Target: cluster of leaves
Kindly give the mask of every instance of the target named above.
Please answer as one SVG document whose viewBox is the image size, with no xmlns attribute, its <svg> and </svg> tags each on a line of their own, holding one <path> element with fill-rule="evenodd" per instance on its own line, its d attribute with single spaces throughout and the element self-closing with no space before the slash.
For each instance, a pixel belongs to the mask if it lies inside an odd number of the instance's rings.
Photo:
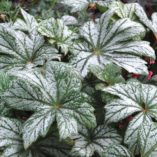
<svg viewBox="0 0 157 157">
<path fill-rule="evenodd" d="M 59 18 L 53 17 L 44 20 L 38 19 L 28 13 L 24 10 L 20 9 L 21 17 L 12 22 L 0 23 L 0 129 L 0 152 L 2 157 L 93 157 L 133 157 L 137 156 L 148 157 L 152 157 L 157 156 L 157 98 L 156 75 L 152 79 L 152 74 L 149 68 L 150 64 L 154 63 L 156 58 L 154 45 L 147 40 L 147 35 L 152 35 L 156 44 L 157 36 L 157 13 L 153 13 L 152 20 L 148 18 L 143 8 L 137 3 L 125 4 L 117 0 L 107 0 L 103 1 L 93 0 L 61 0 L 63 1 L 53 3 L 57 5 L 61 4 L 69 9 L 69 14 L 64 15 Z M 80 18 L 83 12 L 89 15 L 87 19 Z"/>
</svg>

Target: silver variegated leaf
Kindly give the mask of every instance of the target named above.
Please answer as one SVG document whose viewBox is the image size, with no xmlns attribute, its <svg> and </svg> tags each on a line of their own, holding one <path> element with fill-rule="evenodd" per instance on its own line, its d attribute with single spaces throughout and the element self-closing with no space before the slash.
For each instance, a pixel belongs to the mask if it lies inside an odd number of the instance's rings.
<svg viewBox="0 0 157 157">
<path fill-rule="evenodd" d="M 110 20 L 114 13 L 114 10 L 110 9 L 109 11 L 105 12 L 97 23 L 91 21 L 84 24 L 80 30 L 80 35 L 87 41 L 74 46 L 73 50 L 74 56 L 71 61 L 74 66 L 80 70 L 83 76 L 87 75 L 89 65 L 93 64 L 94 65 L 104 66 L 110 62 L 114 63 L 130 72 L 142 74 L 148 74 L 146 63 L 141 57 L 146 56 L 151 58 L 155 58 L 155 54 L 153 48 L 149 44 L 149 42 L 136 40 L 134 39 L 139 36 L 145 32 L 144 28 L 141 24 L 132 21 L 126 18 L 118 20 L 110 24 Z"/>
<path fill-rule="evenodd" d="M 132 157 L 131 153 L 123 146 L 121 145 L 114 145 L 110 146 L 106 148 L 104 154 L 103 152 L 102 157 Z"/>
<path fill-rule="evenodd" d="M 157 156 L 157 127 L 156 123 L 144 123 L 141 127 L 139 131 L 139 135 L 140 141 L 139 139 L 140 143 L 139 141 L 140 145 L 140 149 L 141 155 L 143 157 L 153 157 Z"/>
<path fill-rule="evenodd" d="M 22 143 L 22 140 L 20 136 L 21 133 L 22 123 L 17 120 L 7 118 L 3 117 L 0 117 L 0 147 L 7 147 L 7 146 L 19 144 L 21 141 Z"/>
<path fill-rule="evenodd" d="M 73 25 L 77 25 L 78 23 L 77 19 L 73 16 L 65 15 L 64 16 L 63 15 L 61 19 L 65 25 L 69 26 L 70 24 L 70 26 Z"/>
<path fill-rule="evenodd" d="M 73 146 L 72 153 L 73 155 L 83 157 L 90 157 L 96 152 L 101 156 L 103 156 L 104 153 L 107 148 L 115 144 L 116 145 L 117 143 L 117 145 L 121 142 L 121 138 L 113 128 L 108 127 L 104 125 L 102 125 L 92 130 L 89 130 L 85 128 L 82 128 L 79 133 L 79 134 L 72 138 L 75 140 L 75 145 Z"/>
<path fill-rule="evenodd" d="M 144 115 L 141 113 L 137 115 L 137 117 L 136 115 L 132 121 L 130 121 L 130 122 L 127 129 L 124 140 L 125 142 L 128 146 L 129 150 L 135 154 L 139 154 L 140 150 L 139 137 L 139 131 L 140 127 L 144 124 L 142 123 L 150 123 L 152 122 L 150 118 L 146 115 Z"/>
<path fill-rule="evenodd" d="M 49 38 L 49 42 L 52 44 L 57 45 L 58 48 L 61 48 L 62 52 L 66 54 L 67 54 L 71 46 L 74 44 L 74 40 L 78 38 L 77 37 L 76 33 L 75 33 L 69 29 L 63 21 L 59 19 L 49 18 L 51 19 L 44 20 L 40 23 L 38 27 L 38 31 L 44 36 L 45 36 Z"/>
<path fill-rule="evenodd" d="M 59 56 L 57 53 L 57 50 L 53 48 L 53 47 L 49 45 L 45 45 L 45 42 L 43 37 L 36 32 L 32 32 L 30 36 L 22 32 L 18 32 L 6 27 L 1 26 L 0 29 L 0 69 L 10 70 L 21 69 L 26 69 L 38 66 L 39 65 L 43 65 L 46 61 L 50 61 L 55 58 L 55 59 L 60 57 Z"/>
<path fill-rule="evenodd" d="M 97 7 L 100 11 L 105 12 L 108 8 L 113 2 L 120 1 L 118 0 L 97 0 L 96 3 Z"/>
<path fill-rule="evenodd" d="M 4 148 L 2 156 L 5 157 L 32 157 L 31 152 L 28 150 L 24 150 L 22 137 L 21 138 L 22 130 L 21 132 L 22 124 L 20 121 L 13 119 L 6 118 L 4 117 L 0 117 L 0 148 Z"/>
<path fill-rule="evenodd" d="M 136 14 L 141 22 L 146 26 L 153 32 L 156 39 L 157 39 L 157 13 L 155 12 L 152 14 L 151 19 L 149 19 L 146 13 L 147 12 L 145 12 L 143 7 L 139 5 L 137 5 L 136 8 Z"/>
<path fill-rule="evenodd" d="M 135 152 L 138 152 L 137 140 L 138 135 L 138 131 L 140 127 L 145 121 L 150 122 L 152 118 L 157 119 L 157 110 L 156 106 L 157 100 L 157 87 L 152 85 L 144 84 L 139 83 L 141 82 L 135 81 L 131 81 L 125 84 L 117 84 L 113 86 L 106 88 L 102 90 L 106 92 L 117 96 L 120 98 L 114 100 L 105 106 L 106 114 L 106 121 L 111 122 L 117 122 L 130 116 L 134 114 L 136 114 L 136 115 L 130 122 L 125 135 L 125 143 L 131 148 L 129 149 Z"/>
<path fill-rule="evenodd" d="M 114 1 L 113 4 L 112 2 L 110 6 L 109 4 L 109 8 L 115 8 L 115 11 L 117 15 L 121 18 L 128 18 L 132 20 L 136 20 L 137 17 L 135 13 L 136 9 L 136 6 L 140 4 L 135 3 L 131 3 L 125 4 L 123 2 L 119 1 Z"/>
<path fill-rule="evenodd" d="M 23 129 L 23 132 L 24 146 L 26 150 L 31 144 L 37 140 L 39 136 L 45 137 L 47 133 L 48 132 L 51 125 L 54 122 L 55 118 L 55 112 L 51 111 L 51 108 L 48 108 L 46 111 L 46 108 L 44 108 L 40 111 L 39 111 L 32 116 L 26 121 Z"/>
<path fill-rule="evenodd" d="M 86 96 L 80 92 L 81 88 L 81 82 L 79 74 L 73 69 L 67 65 L 62 63 L 53 62 L 53 64 L 48 64 L 46 70 L 46 71 L 44 76 L 36 72 L 33 74 L 28 73 L 20 72 L 14 75 L 21 77 L 21 79 L 15 82 L 8 92 L 6 92 L 4 98 L 10 107 L 20 110 L 26 110 L 35 112 L 25 123 L 23 131 L 24 146 L 27 148 L 34 142 L 37 140 L 39 136 L 45 136 L 49 130 L 50 127 L 55 120 L 57 121 L 57 125 L 59 130 L 60 138 L 64 139 L 73 135 L 73 134 L 77 134 L 78 130 L 78 124 L 85 125 L 89 127 L 94 127 L 96 122 L 95 121 L 95 117 L 93 113 L 94 109 L 91 105 L 86 102 Z"/>
<path fill-rule="evenodd" d="M 13 28 L 17 30 L 26 31 L 30 33 L 34 32 L 35 30 L 36 32 L 36 28 L 38 24 L 36 20 L 32 15 L 28 14 L 25 10 L 21 9 L 20 9 L 23 19 L 17 19 L 13 25 Z"/>
<path fill-rule="evenodd" d="M 6 22 L 4 23 L 0 23 L 0 28 L 1 26 L 6 27 L 12 27 L 13 25 L 13 23 L 11 22 Z"/>
<path fill-rule="evenodd" d="M 72 8 L 71 11 L 72 12 L 76 12 L 88 9 L 88 6 L 90 9 L 90 6 L 95 5 L 104 6 L 108 6 L 108 4 L 112 3 L 110 2 L 115 0 L 76 0 L 78 1 L 72 0 L 64 0 L 60 2 Z"/>
<path fill-rule="evenodd" d="M 89 2 L 91 0 L 77 0 L 79 1 L 71 0 L 64 0 L 60 3 L 62 3 L 72 8 L 71 12 L 77 12 L 88 8 Z"/>
<path fill-rule="evenodd" d="M 1 157 L 46 157 L 50 156 L 59 157 L 70 157 L 70 146 L 68 146 L 64 143 L 59 141 L 56 136 L 53 135 L 53 136 L 42 139 L 33 145 L 33 146 L 26 150 L 25 148 L 24 150 L 22 135 L 22 126 L 23 124 L 19 121 L 15 119 L 12 119 L 4 117 L 0 117 L 0 147 L 2 151 L 2 153 Z"/>
</svg>

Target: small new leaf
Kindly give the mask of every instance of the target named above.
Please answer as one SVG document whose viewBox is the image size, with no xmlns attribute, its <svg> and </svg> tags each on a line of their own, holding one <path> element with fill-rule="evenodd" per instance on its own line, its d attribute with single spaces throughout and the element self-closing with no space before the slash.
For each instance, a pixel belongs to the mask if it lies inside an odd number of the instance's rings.
<svg viewBox="0 0 157 157">
<path fill-rule="evenodd" d="M 107 64 L 104 68 L 98 67 L 100 66 L 92 65 L 90 66 L 89 69 L 99 80 L 103 81 L 105 86 L 113 85 L 117 83 L 125 82 L 125 81 L 121 74 L 121 68 L 114 64 Z"/>
<path fill-rule="evenodd" d="M 132 20 L 137 20 L 137 17 L 135 13 L 136 9 L 136 6 L 140 4 L 135 3 L 131 3 L 125 4 L 119 1 L 113 1 L 109 7 L 110 9 L 115 8 L 115 13 L 119 16 L 117 17 L 124 18 L 128 18 Z"/>
<path fill-rule="evenodd" d="M 67 54 L 70 48 L 73 44 L 75 39 L 77 39 L 77 35 L 67 27 L 65 22 L 59 19 L 50 18 L 50 19 L 45 20 L 40 23 L 38 27 L 38 31 L 44 36 L 48 37 L 49 38 L 49 42 L 52 44 L 57 45 L 58 48 L 62 48 L 61 49 L 64 54 Z"/>
</svg>

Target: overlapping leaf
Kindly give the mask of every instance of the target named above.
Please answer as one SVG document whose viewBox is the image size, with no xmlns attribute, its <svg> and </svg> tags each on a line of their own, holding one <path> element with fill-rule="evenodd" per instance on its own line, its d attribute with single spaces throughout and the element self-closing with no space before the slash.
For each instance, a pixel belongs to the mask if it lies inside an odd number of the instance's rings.
<svg viewBox="0 0 157 157">
<path fill-rule="evenodd" d="M 72 8 L 71 12 L 75 12 L 83 10 L 87 8 L 88 8 L 89 2 L 93 0 L 80 0 L 76 1 L 72 0 L 63 0 L 63 2 L 62 3 L 70 7 L 72 7 Z"/>
<path fill-rule="evenodd" d="M 23 19 L 17 19 L 13 25 L 13 28 L 17 30 L 26 31 L 30 33 L 34 32 L 35 30 L 36 32 L 36 28 L 38 24 L 36 19 L 31 15 L 26 12 L 25 10 L 21 9 L 20 9 Z"/>
<path fill-rule="evenodd" d="M 46 69 L 45 77 L 38 73 L 31 74 L 23 72 L 16 75 L 24 79 L 22 80 L 18 80 L 8 92 L 6 93 L 4 98 L 9 105 L 9 106 L 19 110 L 26 110 L 35 112 L 26 122 L 24 126 L 23 132 L 23 136 L 25 148 L 28 148 L 33 142 L 37 140 L 40 135 L 44 137 L 55 120 L 57 121 L 60 137 L 61 139 L 69 137 L 74 134 L 77 134 L 78 130 L 78 123 L 91 127 L 95 126 L 95 118 L 93 112 L 94 110 L 92 106 L 87 103 L 84 95 L 80 92 L 81 86 L 81 81 L 79 75 L 75 71 L 75 70 L 68 66 L 61 63 L 54 62 L 53 64 L 49 64 Z"/>
<path fill-rule="evenodd" d="M 133 152 L 133 154 L 139 154 L 140 152 L 139 136 L 139 131 L 140 127 L 144 124 L 142 123 L 150 123 L 152 122 L 149 116 L 145 115 L 144 116 L 141 112 L 141 114 L 139 114 L 132 119 L 134 120 L 130 121 L 130 122 L 127 129 L 125 136 L 124 141 L 128 146 L 131 152 Z"/>
<path fill-rule="evenodd" d="M 140 129 L 139 133 L 140 141 L 139 139 L 140 143 L 140 147 L 141 151 L 140 149 L 141 155 L 143 157 L 153 157 L 157 156 L 157 125 L 154 123 L 144 123 Z"/>
<path fill-rule="evenodd" d="M 94 65 L 90 66 L 89 68 L 92 73 L 100 80 L 104 82 L 104 86 L 113 85 L 117 83 L 120 83 L 125 81 L 121 74 L 121 68 L 114 64 L 107 64 L 104 68 L 103 70 L 101 67 Z"/>
<path fill-rule="evenodd" d="M 49 137 L 47 137 L 43 139 L 42 140 L 35 143 L 35 145 L 33 145 L 34 149 L 34 151 L 32 148 L 33 152 L 32 150 L 33 157 L 73 157 L 70 155 L 71 147 L 72 146 L 70 146 L 65 143 L 61 141 L 59 141 L 58 137 L 57 137 L 53 135 L 52 137 L 52 135 Z"/>
<path fill-rule="evenodd" d="M 57 53 L 57 50 L 55 49 L 51 46 L 45 43 L 44 37 L 38 34 L 37 29 L 36 29 L 38 24 L 35 18 L 26 12 L 22 9 L 21 8 L 21 12 L 23 19 L 17 19 L 14 24 L 10 24 L 9 26 L 4 25 L 0 25 L 0 68 L 3 69 L 11 69 L 15 68 L 17 69 L 21 68 L 22 69 L 35 67 L 39 65 L 43 65 L 44 63 L 53 59 L 57 59 L 60 57 Z"/>
<path fill-rule="evenodd" d="M 121 75 L 121 67 L 129 72 L 141 74 L 147 74 L 147 62 L 141 58 L 145 57 L 155 59 L 155 55 L 154 51 L 150 46 L 149 42 L 141 41 L 141 37 L 145 32 L 145 28 L 139 23 L 135 22 L 137 17 L 152 31 L 157 39 L 157 22 L 156 13 L 153 14 L 151 20 L 149 20 L 142 7 L 135 3 L 129 4 L 124 4 L 119 1 L 113 2 L 115 0 L 61 0 L 60 2 L 72 8 L 72 12 L 84 11 L 82 14 L 76 13 L 79 19 L 84 13 L 89 15 L 86 11 L 93 13 L 93 21 L 86 22 L 80 29 L 80 35 L 75 34 L 74 30 L 79 30 L 76 26 L 81 25 L 74 16 L 65 15 L 60 19 L 51 18 L 43 21 L 39 24 L 37 20 L 22 9 L 21 10 L 22 19 L 15 20 L 15 23 L 10 22 L 0 24 L 0 69 L 9 71 L 17 80 L 13 80 L 12 86 L 10 88 L 10 78 L 4 73 L 0 74 L 0 156 L 5 157 L 68 157 L 74 156 L 87 157 L 91 157 L 96 154 L 101 157 L 132 157 L 130 150 L 133 155 L 139 154 L 143 157 L 157 157 L 157 125 L 151 121 L 157 121 L 157 87 L 150 85 L 132 81 L 126 83 Z M 82 92 L 81 76 L 71 66 L 58 62 L 51 61 L 60 57 L 59 53 L 67 54 L 68 52 L 73 53 L 71 57 L 71 62 L 85 77 L 90 70 L 97 78 L 95 82 L 101 82 L 103 86 L 96 85 L 96 89 L 103 90 L 103 94 L 93 88 L 93 82 L 88 82 L 88 77 L 84 80 L 87 84 L 84 90 L 92 96 L 92 100 Z M 88 103 L 93 101 L 96 108 L 96 115 L 100 113 L 98 117 L 97 122 L 102 124 L 104 113 L 102 109 L 105 106 L 103 102 L 108 103 L 105 107 L 105 121 L 109 123 L 130 120 L 126 130 L 124 141 L 123 142 L 116 130 L 105 125 L 96 126 L 96 120 L 94 114 L 94 108 Z M 31 111 L 32 115 L 23 123 L 16 119 L 7 118 L 1 116 L 8 116 L 10 109 L 14 111 L 16 117 L 16 110 L 23 110 L 27 115 L 27 111 Z M 98 19 L 94 20 L 96 14 L 95 9 L 99 9 L 104 8 L 103 12 L 110 8 Z M 73 141 L 68 147 L 63 141 L 64 139 Z M 129 147 L 129 151 L 125 147 L 121 145 L 123 143 Z M 59 131 L 53 135 L 53 128 Z M 38 71 L 36 67 L 40 67 L 44 67 Z M 50 44 L 45 44 L 48 38 Z M 114 15 L 121 17 L 117 20 Z M 73 144 L 72 153 L 69 152 Z"/>
<path fill-rule="evenodd" d="M 154 34 L 154 35 L 156 38 L 157 40 L 157 13 L 155 12 L 152 14 L 151 19 L 152 20 L 149 19 L 147 15 L 142 6 L 138 5 L 136 7 L 136 14 L 141 22 L 151 30 Z"/>
<path fill-rule="evenodd" d="M 139 3 L 131 3 L 125 4 L 119 1 L 114 1 L 113 4 L 112 2 L 110 6 L 109 4 L 109 8 L 115 8 L 115 11 L 118 16 L 118 17 L 123 18 L 128 18 L 132 20 L 136 20 L 137 18 L 136 13 L 135 15 L 136 7 L 138 4 Z"/>
<path fill-rule="evenodd" d="M 68 26 L 69 25 L 77 25 L 78 23 L 77 19 L 73 16 L 65 15 L 63 16 L 62 16 L 61 20 L 62 20 L 64 24 Z"/>
<path fill-rule="evenodd" d="M 50 137 L 45 139 L 38 142 L 30 148 L 26 150 L 24 149 L 22 135 L 22 123 L 19 121 L 15 119 L 11 119 L 3 117 L 1 117 L 0 120 L 0 149 L 1 147 L 3 151 L 2 156 L 5 157 L 43 157 L 52 156 L 52 155 L 56 157 L 69 157 L 70 155 L 69 153 L 70 147 L 69 147 L 63 143 L 59 142 L 56 138 L 55 136 Z"/>
<path fill-rule="evenodd" d="M 3 147 L 5 148 L 2 155 L 4 157 L 9 157 L 13 156 L 16 157 L 32 157 L 31 152 L 26 150 L 24 150 L 22 136 L 21 138 L 21 133 L 22 123 L 20 121 L 13 119 L 5 118 L 1 117 L 0 120 L 0 147 L 3 148 Z"/>
<path fill-rule="evenodd" d="M 126 132 L 125 139 L 125 143 L 127 143 L 132 151 L 138 151 L 137 147 L 138 131 L 141 125 L 145 122 L 150 123 L 152 118 L 157 119 L 157 110 L 156 106 L 157 100 L 157 89 L 156 87 L 152 85 L 142 84 L 136 81 L 131 81 L 126 84 L 117 84 L 113 86 L 104 89 L 105 92 L 118 96 L 119 98 L 114 100 L 110 103 L 105 106 L 106 112 L 106 120 L 109 122 L 117 122 L 130 116 L 134 114 L 136 115 L 130 123 Z"/>
<path fill-rule="evenodd" d="M 114 11 L 110 9 L 110 10 L 103 14 L 100 19 L 97 23 L 92 22 L 88 22 L 84 24 L 80 30 L 82 36 L 86 42 L 81 43 L 75 46 L 74 47 L 74 57 L 72 58 L 72 62 L 81 72 L 84 77 L 87 74 L 89 65 L 94 64 L 92 65 L 97 65 L 102 66 L 108 62 L 112 62 L 125 69 L 129 72 L 144 74 L 148 72 L 147 70 L 146 63 L 141 57 L 146 56 L 151 58 L 155 58 L 154 50 L 150 46 L 148 42 L 144 41 L 138 41 L 131 39 L 134 38 L 145 32 L 145 30 L 141 24 L 132 21 L 128 19 L 121 19 L 114 22 L 110 25 L 110 20 L 114 13 Z"/>
<path fill-rule="evenodd" d="M 38 29 L 38 30 L 42 35 L 47 37 L 49 38 L 49 42 L 52 44 L 57 45 L 58 48 L 61 48 L 62 52 L 66 54 L 68 53 L 68 51 L 73 44 L 75 39 L 77 39 L 77 37 L 76 33 L 75 33 L 68 28 L 64 22 L 65 21 L 63 21 L 59 19 L 50 18 L 50 19 L 45 20 L 40 23 Z"/>
<path fill-rule="evenodd" d="M 132 157 L 131 153 L 123 146 L 121 145 L 111 145 L 113 146 L 109 146 L 109 147 L 105 149 L 105 151 L 102 156 L 103 157 Z"/>
<path fill-rule="evenodd" d="M 100 1 L 102 0 L 76 0 L 78 1 L 72 0 L 62 0 L 64 1 L 60 2 L 72 8 L 71 11 L 72 12 L 76 12 L 84 10 L 88 8 L 89 6 L 89 8 L 93 5 L 97 5 L 97 4 L 101 6 L 102 6 L 106 5 L 105 6 L 110 3 L 112 3 L 110 2 L 115 0 L 108 0 L 102 1 L 104 0 Z"/>
<path fill-rule="evenodd" d="M 80 134 L 74 137 L 75 143 L 75 144 L 72 150 L 72 154 L 77 155 L 75 156 L 86 157 L 90 157 L 95 153 L 93 152 L 97 152 L 100 156 L 104 156 L 105 157 L 105 153 L 107 156 L 107 152 L 106 150 L 109 146 L 110 147 L 113 145 L 119 145 L 120 141 L 121 143 L 121 139 L 120 137 L 115 130 L 104 125 L 100 126 L 98 126 L 98 127 L 92 130 L 88 130 L 84 128 L 78 133 Z M 106 153 L 104 152 L 106 151 Z"/>
<path fill-rule="evenodd" d="M 12 83 L 13 78 L 12 78 L 7 74 L 3 72 L 0 72 L 0 116 L 9 116 L 10 114 L 10 110 L 7 105 L 3 100 L 1 97 L 2 97 L 2 93 L 6 91 L 11 85 L 11 81 Z"/>
<path fill-rule="evenodd" d="M 45 44 L 44 38 L 37 33 L 36 32 L 32 32 L 32 34 L 30 36 L 24 33 L 20 32 L 16 32 L 12 29 L 5 27 L 1 26 L 0 29 L 0 69 L 13 69 L 19 69 L 30 68 L 35 67 L 39 65 L 43 65 L 46 61 L 50 61 L 55 58 L 56 58 L 60 57 L 56 54 L 57 52 L 57 50 L 50 46 Z"/>
</svg>

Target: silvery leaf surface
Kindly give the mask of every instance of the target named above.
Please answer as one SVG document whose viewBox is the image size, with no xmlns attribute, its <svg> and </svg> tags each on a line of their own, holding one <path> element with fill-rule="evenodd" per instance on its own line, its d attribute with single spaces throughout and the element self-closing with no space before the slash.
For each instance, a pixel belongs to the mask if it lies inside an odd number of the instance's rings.
<svg viewBox="0 0 157 157">
<path fill-rule="evenodd" d="M 125 69 L 130 73 L 147 74 L 148 72 L 146 64 L 148 64 L 140 57 L 145 56 L 151 58 L 155 58 L 155 54 L 153 49 L 148 41 L 143 41 L 135 40 L 136 37 L 139 36 L 145 32 L 144 27 L 140 24 L 136 22 L 132 21 L 127 18 L 121 19 L 114 22 L 110 24 L 111 17 L 115 14 L 114 10 L 110 9 L 102 15 L 97 23 L 90 21 L 84 24 L 80 29 L 80 35 L 84 38 L 84 42 L 82 42 L 73 46 L 73 56 L 71 62 L 82 74 L 82 76 L 86 76 L 89 70 L 88 69 L 89 65 L 93 64 L 94 65 L 98 65 L 102 67 L 109 63 L 114 63 L 119 66 Z"/>
<path fill-rule="evenodd" d="M 40 136 L 44 137 L 48 134 L 49 129 L 54 122 L 57 121 L 57 126 L 59 130 L 60 139 L 64 139 L 78 133 L 78 127 L 80 124 L 86 126 L 90 128 L 95 127 L 96 123 L 95 117 L 93 113 L 95 109 L 86 101 L 87 97 L 81 91 L 81 80 L 78 73 L 71 67 L 69 65 L 57 62 L 53 62 L 52 64 L 48 64 L 46 68 L 46 73 L 43 75 L 37 72 L 31 73 L 25 73 L 23 72 L 15 74 L 19 78 L 7 92 L 5 92 L 4 97 L 5 100 L 10 107 L 15 109 L 27 111 L 32 111 L 35 113 L 24 123 L 23 133 L 24 145 L 26 149 L 40 137 Z"/>
</svg>

